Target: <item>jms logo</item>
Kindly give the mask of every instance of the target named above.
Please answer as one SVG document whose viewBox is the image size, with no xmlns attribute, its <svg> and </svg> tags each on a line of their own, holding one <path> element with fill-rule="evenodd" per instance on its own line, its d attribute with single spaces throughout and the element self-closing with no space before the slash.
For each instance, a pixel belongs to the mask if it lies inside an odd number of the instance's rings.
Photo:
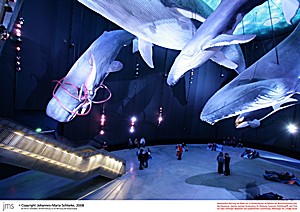
<svg viewBox="0 0 300 212">
<path fill-rule="evenodd" d="M 3 211 L 10 209 L 14 209 L 14 204 L 10 204 L 6 203 L 3 202 L 2 212 Z"/>
</svg>

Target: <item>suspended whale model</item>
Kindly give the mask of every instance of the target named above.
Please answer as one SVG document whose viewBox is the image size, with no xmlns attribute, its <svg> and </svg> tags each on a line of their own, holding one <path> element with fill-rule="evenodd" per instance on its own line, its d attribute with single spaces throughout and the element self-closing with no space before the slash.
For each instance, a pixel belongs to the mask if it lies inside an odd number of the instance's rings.
<svg viewBox="0 0 300 212">
<path fill-rule="evenodd" d="M 81 3 L 127 31 L 135 35 L 138 39 L 138 49 L 145 62 L 151 67 L 154 68 L 152 57 L 152 48 L 153 44 L 169 49 L 182 50 L 197 30 L 191 20 L 192 18 L 202 22 L 214 11 L 201 0 L 186 1 L 172 0 L 77 0 Z M 224 49 L 224 52 L 214 56 L 214 58 L 206 57 L 207 59 L 211 59 L 216 62 L 227 63 L 232 65 L 230 67 L 240 72 L 245 69 L 245 63 L 241 49 L 237 44 Z"/>
<path fill-rule="evenodd" d="M 218 63 L 228 68 L 235 69 L 236 64 L 233 63 L 225 57 L 220 51 L 222 47 L 234 44 L 240 44 L 248 42 L 255 38 L 255 35 L 232 35 L 236 27 L 242 20 L 245 15 L 257 6 L 262 4 L 267 0 L 222 0 L 221 2 L 215 10 L 204 22 L 198 29 L 193 37 L 185 46 L 175 60 L 174 64 L 172 66 L 167 79 L 167 83 L 170 85 L 174 85 L 187 71 L 200 66 L 210 58 L 213 60 L 218 60 Z M 288 23 L 291 23 L 291 20 L 295 15 L 299 7 L 299 3 L 298 0 L 282 0 L 283 12 Z"/>
<path fill-rule="evenodd" d="M 50 117 L 60 122 L 69 122 L 77 115 L 86 115 L 91 109 L 93 103 L 103 103 L 105 100 L 97 102 L 93 100 L 99 87 L 106 88 L 106 86 L 102 83 L 109 73 L 119 71 L 123 68 L 123 64 L 120 62 L 115 60 L 119 52 L 124 45 L 128 45 L 136 37 L 125 30 L 114 30 L 116 31 L 105 32 L 97 39 L 92 44 L 74 64 L 68 73 L 63 79 L 58 81 L 53 93 L 53 97 L 48 104 L 46 110 L 46 114 Z"/>
<path fill-rule="evenodd" d="M 300 28 L 300 23 L 294 30 L 284 41 L 274 48 L 217 92 L 208 100 L 201 113 L 200 119 L 209 123 L 213 124 L 220 120 L 239 115 L 236 121 L 236 127 L 240 128 L 248 126 L 252 127 L 256 127 L 260 126 L 260 122 L 281 109 L 289 107 L 298 103 L 298 100 L 293 97 L 299 95 L 300 69 L 300 64 L 298 61 L 300 57 Z"/>
</svg>

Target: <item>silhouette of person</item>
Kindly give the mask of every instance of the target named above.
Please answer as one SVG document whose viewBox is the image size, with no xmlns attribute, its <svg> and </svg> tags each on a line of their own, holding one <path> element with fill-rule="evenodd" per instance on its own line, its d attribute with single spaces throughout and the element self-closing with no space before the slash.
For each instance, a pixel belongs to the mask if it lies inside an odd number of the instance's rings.
<svg viewBox="0 0 300 212">
<path fill-rule="evenodd" d="M 230 175 L 230 159 L 231 159 L 228 153 L 225 153 L 224 162 L 225 164 L 225 168 L 224 175 L 226 175 L 226 176 Z"/>
<path fill-rule="evenodd" d="M 217 157 L 218 167 L 218 172 L 219 174 L 223 174 L 223 170 L 224 162 L 223 152 L 220 152 Z"/>
</svg>

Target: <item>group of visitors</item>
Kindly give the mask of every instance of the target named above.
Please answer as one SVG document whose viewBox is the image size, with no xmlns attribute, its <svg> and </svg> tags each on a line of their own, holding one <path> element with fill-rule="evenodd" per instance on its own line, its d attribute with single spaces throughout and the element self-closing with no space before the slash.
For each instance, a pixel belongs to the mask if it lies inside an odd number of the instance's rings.
<svg viewBox="0 0 300 212">
<path fill-rule="evenodd" d="M 223 154 L 223 152 L 220 152 L 217 157 L 218 167 L 218 172 L 220 175 L 224 175 L 226 176 L 230 175 L 230 161 L 231 159 L 228 153 Z M 225 166 L 225 171 L 224 169 Z"/>
<path fill-rule="evenodd" d="M 136 137 L 135 139 L 129 138 L 128 141 L 128 146 L 130 150 L 136 148 L 141 148 L 139 147 L 145 148 L 146 144 L 146 141 L 144 137 L 142 137 L 139 141 Z"/>
<path fill-rule="evenodd" d="M 139 149 L 138 149 L 137 153 L 137 157 L 139 162 L 139 170 L 143 170 L 144 168 L 148 168 L 148 160 L 151 159 L 152 159 L 151 152 L 149 148 L 145 149 L 141 149 L 143 148 Z"/>
</svg>

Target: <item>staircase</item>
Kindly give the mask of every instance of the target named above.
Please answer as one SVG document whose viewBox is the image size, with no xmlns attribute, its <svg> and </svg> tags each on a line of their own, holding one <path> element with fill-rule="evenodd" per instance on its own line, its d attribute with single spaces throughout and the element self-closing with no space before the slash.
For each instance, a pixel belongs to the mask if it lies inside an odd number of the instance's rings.
<svg viewBox="0 0 300 212">
<path fill-rule="evenodd" d="M 93 176 L 98 175 L 113 179 L 118 177 L 124 174 L 126 170 L 126 161 L 105 150 L 99 150 L 89 146 L 85 146 L 78 148 L 74 148 L 58 142 L 57 140 L 43 134 L 40 134 L 26 127 L 7 119 L 0 118 L 0 154 L 1 162 L 29 169 L 40 171 L 59 176 L 76 180 L 81 180 Z"/>
</svg>

